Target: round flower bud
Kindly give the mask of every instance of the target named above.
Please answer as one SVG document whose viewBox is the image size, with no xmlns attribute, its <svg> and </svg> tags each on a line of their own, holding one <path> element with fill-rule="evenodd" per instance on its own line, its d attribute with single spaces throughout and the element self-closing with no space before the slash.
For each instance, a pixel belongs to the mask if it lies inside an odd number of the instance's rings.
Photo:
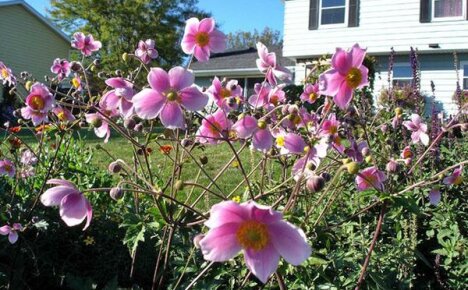
<svg viewBox="0 0 468 290">
<path fill-rule="evenodd" d="M 400 107 L 396 107 L 394 111 L 397 116 L 401 116 L 403 112 L 403 109 Z"/>
<path fill-rule="evenodd" d="M 323 189 L 323 188 L 325 184 L 325 179 L 320 176 L 311 176 L 306 182 L 306 186 L 307 190 L 311 193 L 315 193 L 318 192 Z"/>
<path fill-rule="evenodd" d="M 257 125 L 259 129 L 266 129 L 267 124 L 266 123 L 265 121 L 261 120 L 259 121 L 258 121 Z"/>
<path fill-rule="evenodd" d="M 331 176 L 330 174 L 326 172 L 322 172 L 320 175 L 325 181 L 329 181 L 331 180 Z"/>
<path fill-rule="evenodd" d="M 75 72 L 77 72 L 81 71 L 82 68 L 80 64 L 78 63 L 80 62 L 72 61 L 70 65 L 71 70 Z"/>
<path fill-rule="evenodd" d="M 386 165 L 386 171 L 390 173 L 393 173 L 397 171 L 398 169 L 398 163 L 392 159 L 390 159 L 388 163 Z"/>
<path fill-rule="evenodd" d="M 93 61 L 93 65 L 98 66 L 100 66 L 101 62 L 101 60 L 100 59 L 96 59 Z"/>
<path fill-rule="evenodd" d="M 188 139 L 189 138 L 185 138 L 181 140 L 181 144 L 183 147 L 187 147 L 191 145 L 192 144 L 193 144 L 192 140 Z"/>
<path fill-rule="evenodd" d="M 115 161 L 113 162 L 111 162 L 108 167 L 109 172 L 114 173 L 119 173 L 122 169 L 122 167 L 119 162 Z"/>
<path fill-rule="evenodd" d="M 122 71 L 118 69 L 116 70 L 115 71 L 115 75 L 121 77 L 122 75 Z"/>
<path fill-rule="evenodd" d="M 33 81 L 28 81 L 25 83 L 25 87 L 27 91 L 30 91 L 33 83 L 31 82 Z"/>
<path fill-rule="evenodd" d="M 110 196 L 113 200 L 117 201 L 123 197 L 123 190 L 119 187 L 113 187 L 112 189 L 111 187 L 110 193 L 109 191 Z"/>
<path fill-rule="evenodd" d="M 371 155 L 369 155 L 365 157 L 365 161 L 368 163 L 372 163 L 373 159 Z"/>
<path fill-rule="evenodd" d="M 308 162 L 310 163 L 307 163 L 306 168 L 309 170 L 314 171 L 316 169 L 316 165 L 312 162 Z"/>
<path fill-rule="evenodd" d="M 101 71 L 102 72 L 98 72 L 97 76 L 99 77 L 97 78 L 103 79 L 107 79 L 107 76 L 105 72 Z"/>
<path fill-rule="evenodd" d="M 288 108 L 288 112 L 291 114 L 297 114 L 299 113 L 299 109 L 297 105 L 290 105 Z"/>
<path fill-rule="evenodd" d="M 201 157 L 199 158 L 202 165 L 206 165 L 208 162 L 208 157 L 205 155 L 201 155 L 203 156 L 199 156 Z"/>
<path fill-rule="evenodd" d="M 134 126 L 134 130 L 137 132 L 141 132 L 143 129 L 143 125 L 140 123 L 139 123 Z"/>
<path fill-rule="evenodd" d="M 102 120 L 100 118 L 96 118 L 92 120 L 91 125 L 96 128 L 97 128 L 102 126 Z"/>
<path fill-rule="evenodd" d="M 370 149 L 367 147 L 365 147 L 361 150 L 361 154 L 364 156 L 369 156 L 370 152 Z"/>
<path fill-rule="evenodd" d="M 184 188 L 184 182 L 181 180 L 177 180 L 174 185 L 174 189 L 178 191 L 183 190 Z"/>
<path fill-rule="evenodd" d="M 131 118 L 128 118 L 124 120 L 124 127 L 127 129 L 132 130 L 134 129 L 136 125 L 136 121 L 135 120 Z"/>
<path fill-rule="evenodd" d="M 137 154 L 141 156 L 142 155 L 144 155 L 145 151 L 141 148 L 140 147 L 137 151 Z"/>
<path fill-rule="evenodd" d="M 359 166 L 358 163 L 354 162 L 350 162 L 345 165 L 347 170 L 349 174 L 357 174 L 359 170 Z"/>
<path fill-rule="evenodd" d="M 102 149 L 102 148 L 101 144 L 97 144 L 96 143 L 95 148 L 99 150 Z"/>
<path fill-rule="evenodd" d="M 122 59 L 125 63 L 126 62 L 128 61 L 128 53 L 123 53 L 122 55 Z"/>
</svg>

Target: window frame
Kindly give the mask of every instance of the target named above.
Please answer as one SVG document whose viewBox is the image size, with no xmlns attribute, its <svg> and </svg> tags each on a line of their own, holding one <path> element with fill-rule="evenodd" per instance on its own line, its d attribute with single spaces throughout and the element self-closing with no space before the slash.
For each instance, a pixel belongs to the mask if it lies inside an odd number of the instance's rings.
<svg viewBox="0 0 468 290">
<path fill-rule="evenodd" d="M 318 14 L 318 27 L 321 28 L 337 28 L 348 27 L 349 15 L 349 0 L 345 0 L 344 9 L 345 9 L 344 14 L 344 19 L 343 23 L 321 24 L 322 18 L 322 11 L 323 9 L 327 10 L 330 9 L 343 8 L 343 6 L 335 6 L 323 8 L 322 5 L 323 0 L 319 0 L 319 5 L 318 9 L 319 13 Z"/>
<path fill-rule="evenodd" d="M 460 69 L 459 69 L 461 77 L 461 84 L 460 86 L 463 91 L 468 91 L 468 85 L 467 85 L 466 89 L 464 85 L 465 83 L 465 79 L 468 79 L 468 74 L 466 77 L 465 74 L 465 70 L 464 66 L 467 66 L 467 71 L 468 69 L 468 61 L 463 61 L 461 62 L 460 63 Z"/>
<path fill-rule="evenodd" d="M 435 1 L 440 1 L 438 0 L 431 0 L 430 4 L 432 8 L 431 14 L 431 18 L 432 22 L 454 21 L 461 20 L 465 20 L 466 18 L 466 8 L 467 2 L 466 0 L 462 0 L 462 13 L 460 16 L 442 17 L 435 17 Z"/>
<path fill-rule="evenodd" d="M 391 83 L 393 88 L 395 86 L 398 84 L 394 81 L 400 81 L 398 80 L 404 81 L 408 80 L 409 81 L 408 85 L 411 85 L 412 79 L 413 81 L 413 77 L 412 72 L 411 75 L 408 77 L 399 77 L 395 78 L 394 73 L 394 69 L 397 67 L 407 67 L 410 69 L 410 73 L 411 71 L 411 65 L 407 62 L 396 62 L 398 63 L 394 63 L 391 77 L 392 83 Z M 399 85 L 400 87 L 402 86 L 400 85 Z"/>
</svg>

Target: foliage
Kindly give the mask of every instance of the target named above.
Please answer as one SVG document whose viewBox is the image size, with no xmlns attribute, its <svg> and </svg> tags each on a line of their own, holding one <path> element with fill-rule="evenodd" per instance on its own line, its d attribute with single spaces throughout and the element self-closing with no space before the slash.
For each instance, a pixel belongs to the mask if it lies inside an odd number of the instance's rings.
<svg viewBox="0 0 468 290">
<path fill-rule="evenodd" d="M 282 46 L 282 40 L 280 31 L 271 29 L 270 27 L 265 27 L 262 32 L 255 29 L 253 32 L 245 31 L 235 31 L 237 32 L 227 34 L 227 48 L 232 49 L 242 49 L 250 47 L 256 47 L 256 43 L 260 42 L 269 47 L 274 46 Z"/>
</svg>

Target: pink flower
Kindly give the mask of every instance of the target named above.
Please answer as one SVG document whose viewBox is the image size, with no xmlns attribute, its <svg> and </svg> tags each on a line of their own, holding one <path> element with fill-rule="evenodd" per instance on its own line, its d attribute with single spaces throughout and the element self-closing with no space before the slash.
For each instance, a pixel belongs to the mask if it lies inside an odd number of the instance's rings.
<svg viewBox="0 0 468 290">
<path fill-rule="evenodd" d="M 192 73 L 182 67 L 175 67 L 168 72 L 160 68 L 152 68 L 148 76 L 148 81 L 151 88 L 144 89 L 133 97 L 134 108 L 138 116 L 144 119 L 152 119 L 159 116 L 163 125 L 168 128 L 185 128 L 186 124 L 184 119 L 184 115 L 181 107 L 193 111 L 201 110 L 206 106 L 208 99 L 206 95 L 199 91 L 197 87 L 193 85 L 194 77 Z"/>
<path fill-rule="evenodd" d="M 227 113 L 221 110 L 217 110 L 214 114 L 206 116 L 202 121 L 202 124 L 196 133 L 198 142 L 199 141 L 202 143 L 217 144 L 227 137 L 231 128 L 232 123 L 227 117 Z"/>
<path fill-rule="evenodd" d="M 86 121 L 94 127 L 95 134 L 100 138 L 104 138 L 105 136 L 104 143 L 107 143 L 110 137 L 111 132 L 109 124 L 107 120 L 101 113 L 97 112 L 95 113 L 89 113 L 85 115 Z M 114 109 L 114 111 L 105 111 L 102 113 L 106 113 L 108 117 L 111 117 L 117 115 L 117 113 Z"/>
<path fill-rule="evenodd" d="M 200 21 L 196 18 L 189 18 L 186 23 L 185 30 L 181 45 L 185 54 L 193 54 L 197 60 L 201 62 L 208 61 L 211 52 L 221 52 L 225 50 L 226 46 L 226 36 L 215 28 L 215 21 L 211 18 L 205 18 Z"/>
<path fill-rule="evenodd" d="M 56 106 L 52 111 L 57 117 L 60 121 L 64 122 L 67 121 L 71 121 L 75 120 L 75 118 L 73 114 L 67 109 L 63 107 L 59 106 Z"/>
<path fill-rule="evenodd" d="M 328 137 L 331 142 L 333 146 L 338 152 L 343 153 L 344 149 L 344 147 L 341 143 L 341 138 L 338 133 L 340 122 L 336 119 L 336 115 L 334 114 L 330 114 L 329 118 L 323 122 L 323 123 L 320 130 L 320 135 L 323 137 Z"/>
<path fill-rule="evenodd" d="M 26 107 L 21 109 L 21 114 L 23 118 L 32 120 L 32 122 L 35 126 L 39 124 L 44 121 L 47 122 L 48 120 L 48 113 L 52 108 L 55 102 L 55 100 L 53 96 L 45 85 L 41 83 L 36 82 L 32 86 L 30 94 L 26 97 Z"/>
<path fill-rule="evenodd" d="M 87 221 L 83 230 L 85 230 L 90 224 L 92 217 L 92 209 L 91 205 L 82 192 L 79 191 L 74 184 L 69 181 L 61 179 L 50 179 L 46 183 L 56 185 L 43 193 L 40 198 L 41 201 L 44 206 L 59 206 L 60 215 L 63 221 L 69 226 L 74 226 L 80 224 L 86 219 Z"/>
<path fill-rule="evenodd" d="M 291 72 L 286 68 L 281 66 L 277 63 L 276 54 L 273 52 L 269 52 L 266 46 L 259 41 L 256 46 L 257 46 L 257 50 L 259 57 L 256 61 L 257 67 L 262 73 L 266 74 L 266 78 L 269 83 L 273 85 L 277 85 L 277 79 L 286 82 L 290 82 L 292 78 Z"/>
<path fill-rule="evenodd" d="M 384 185 L 383 183 L 387 178 L 384 172 L 380 171 L 376 166 L 372 166 L 367 168 L 363 170 L 357 175 L 355 180 L 359 191 L 362 191 L 371 188 L 376 188 L 381 191 L 385 190 L 384 189 Z"/>
<path fill-rule="evenodd" d="M 102 98 L 100 102 L 100 107 L 110 110 L 118 109 L 121 114 L 126 118 L 130 117 L 134 111 L 132 100 L 134 95 L 133 84 L 125 79 L 121 77 L 106 79 L 105 83 L 114 89 L 107 92 Z"/>
<path fill-rule="evenodd" d="M 316 102 L 316 101 L 320 96 L 318 83 L 314 84 L 306 84 L 304 91 L 301 95 L 300 98 L 303 102 L 306 102 L 312 104 Z"/>
<path fill-rule="evenodd" d="M 344 151 L 346 155 L 352 159 L 352 160 L 357 162 L 359 163 L 363 162 L 364 158 L 362 152 L 369 149 L 368 145 L 366 141 L 362 141 L 358 143 L 353 139 L 349 142 L 351 142 L 351 146 Z"/>
<path fill-rule="evenodd" d="M 294 133 L 284 133 L 276 136 L 276 143 L 277 147 L 281 148 L 281 154 L 304 154 L 305 150 L 309 148 L 302 137 L 298 134 Z"/>
<path fill-rule="evenodd" d="M 238 138 L 244 139 L 252 137 L 252 146 L 258 150 L 266 152 L 272 148 L 273 142 L 273 137 L 267 125 L 264 121 L 259 121 L 255 118 L 247 115 L 241 119 L 236 122 L 233 126 L 233 130 L 235 130 Z"/>
<path fill-rule="evenodd" d="M 281 256 L 289 263 L 297 266 L 304 262 L 311 254 L 311 248 L 308 244 L 306 237 L 303 231 L 290 223 L 283 220 L 282 214 L 267 206 L 263 206 L 251 201 L 240 204 L 232 201 L 225 201 L 212 206 L 210 213 L 210 219 L 204 224 L 210 229 L 199 242 L 205 260 L 221 262 L 234 258 L 242 249 L 247 267 L 261 282 L 266 283 L 270 275 L 276 271 Z"/>
<path fill-rule="evenodd" d="M 321 159 L 326 158 L 327 152 L 329 146 L 325 138 L 322 138 L 320 141 L 311 147 L 308 146 L 304 148 L 305 155 L 297 160 L 294 164 L 292 169 L 292 173 L 295 180 L 298 181 L 300 177 L 304 176 L 308 178 L 315 175 L 315 169 L 320 165 Z"/>
<path fill-rule="evenodd" d="M 0 61 L 0 80 L 2 80 L 2 84 L 5 85 L 8 83 L 8 86 L 14 86 L 16 83 L 16 78 L 13 74 L 10 68 L 7 67 L 4 63 Z"/>
<path fill-rule="evenodd" d="M 406 159 L 411 159 L 413 156 L 413 152 L 412 154 L 411 147 L 409 146 L 405 146 L 400 155 L 401 158 Z"/>
<path fill-rule="evenodd" d="M 82 89 L 81 79 L 79 75 L 77 74 L 76 73 L 74 77 L 71 81 L 72 85 L 77 91 L 81 91 Z"/>
<path fill-rule="evenodd" d="M 462 183 L 463 179 L 462 175 L 461 175 L 463 171 L 463 165 L 460 165 L 460 167 L 454 170 L 452 174 L 449 176 L 443 179 L 443 183 L 447 185 L 459 185 Z"/>
<path fill-rule="evenodd" d="M 138 44 L 138 48 L 136 49 L 135 54 L 144 64 L 148 64 L 150 63 L 152 59 L 156 59 L 158 56 L 158 51 L 154 48 L 155 46 L 155 41 L 151 39 L 147 39 L 146 41 L 140 40 Z"/>
<path fill-rule="evenodd" d="M 362 88 L 368 84 L 368 69 L 362 64 L 365 56 L 365 49 L 360 48 L 359 44 L 355 44 L 349 52 L 346 51 L 341 48 L 337 48 L 336 51 L 331 60 L 332 68 L 321 74 L 319 78 L 320 90 L 320 94 L 331 96 L 333 96 L 335 104 L 340 108 L 344 110 L 348 107 L 352 99 L 354 89 Z"/>
<path fill-rule="evenodd" d="M 251 105 L 255 108 L 267 107 L 269 102 L 269 97 L 271 89 L 272 91 L 272 86 L 267 82 L 263 82 L 261 83 L 255 83 L 254 88 L 255 94 L 251 96 L 250 97 L 248 101 L 250 105 Z"/>
<path fill-rule="evenodd" d="M 243 91 L 237 80 L 230 80 L 224 84 L 216 77 L 213 78 L 212 85 L 208 88 L 207 92 L 219 108 L 225 111 L 230 111 L 234 109 L 237 109 L 239 104 L 243 102 Z"/>
<path fill-rule="evenodd" d="M 93 52 L 97 51 L 102 47 L 102 43 L 99 41 L 95 41 L 92 35 L 90 34 L 89 33 L 86 37 L 82 32 L 78 32 L 74 33 L 73 38 L 71 42 L 71 46 L 81 51 L 81 53 L 85 56 L 90 56 Z"/>
<path fill-rule="evenodd" d="M 11 177 L 14 177 L 16 172 L 14 163 L 11 161 L 7 159 L 2 159 L 4 160 L 0 160 L 0 175 L 7 175 Z"/>
<path fill-rule="evenodd" d="M 8 226 L 10 225 L 5 225 L 1 227 L 0 228 L 0 235 L 8 235 L 8 239 L 10 243 L 11 244 L 15 244 L 18 239 L 18 232 L 22 231 L 23 229 L 22 225 L 18 223 L 14 223 L 12 227 Z"/>
<path fill-rule="evenodd" d="M 37 164 L 38 160 L 37 156 L 30 150 L 28 149 L 26 150 L 24 150 L 21 155 L 21 159 L 20 160 L 23 165 L 33 165 Z"/>
<path fill-rule="evenodd" d="M 408 130 L 412 131 L 411 137 L 414 144 L 418 143 L 420 140 L 423 145 L 427 146 L 429 143 L 429 137 L 427 133 L 427 125 L 421 122 L 421 117 L 417 114 L 412 114 L 411 117 L 411 121 L 404 121 L 403 124 Z"/>
<path fill-rule="evenodd" d="M 430 204 L 437 206 L 441 199 L 441 193 L 439 189 L 439 188 L 436 187 L 431 189 L 428 196 Z"/>
<path fill-rule="evenodd" d="M 52 67 L 51 68 L 51 72 L 57 74 L 57 77 L 59 81 L 65 78 L 66 77 L 68 77 L 71 72 L 71 66 L 69 62 L 65 59 L 56 58 L 53 63 Z"/>
</svg>

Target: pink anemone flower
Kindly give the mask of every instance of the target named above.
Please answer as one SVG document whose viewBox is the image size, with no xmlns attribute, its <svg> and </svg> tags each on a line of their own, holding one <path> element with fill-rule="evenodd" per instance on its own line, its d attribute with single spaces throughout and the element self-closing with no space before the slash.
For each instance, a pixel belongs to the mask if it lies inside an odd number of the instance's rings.
<svg viewBox="0 0 468 290">
<path fill-rule="evenodd" d="M 15 244 L 18 239 L 18 232 L 24 231 L 22 225 L 18 223 L 14 223 L 12 226 L 6 225 L 0 227 L 0 235 L 8 235 L 8 239 L 10 243 L 11 244 Z"/>
<path fill-rule="evenodd" d="M 290 82 L 292 78 L 291 72 L 286 68 L 281 66 L 277 63 L 276 54 L 273 52 L 269 52 L 266 46 L 259 41 L 256 46 L 259 58 L 256 61 L 257 67 L 262 73 L 266 74 L 266 78 L 268 82 L 272 85 L 277 85 L 277 79 L 286 82 Z"/>
<path fill-rule="evenodd" d="M 207 18 L 200 20 L 196 18 L 191 18 L 186 21 L 185 30 L 181 45 L 185 54 L 193 54 L 198 61 L 203 62 L 207 61 L 210 57 L 211 52 L 221 52 L 225 50 L 226 46 L 226 36 L 221 32 L 215 28 L 215 21 L 211 18 Z"/>
<path fill-rule="evenodd" d="M 265 153 L 270 150 L 273 145 L 273 137 L 269 129 L 267 124 L 263 121 L 259 121 L 255 118 L 247 115 L 239 120 L 233 125 L 233 129 L 236 133 L 238 138 L 244 139 L 252 137 L 252 146 L 256 149 Z"/>
<path fill-rule="evenodd" d="M 312 104 L 316 102 L 320 95 L 319 91 L 319 87 L 318 83 L 314 84 L 306 84 L 306 85 L 303 92 L 300 97 L 300 99 L 304 102 L 306 102 Z"/>
<path fill-rule="evenodd" d="M 267 107 L 269 103 L 269 99 L 270 91 L 272 90 L 272 86 L 267 82 L 264 82 L 260 83 L 256 83 L 254 86 L 254 90 L 255 94 L 251 95 L 248 101 L 250 105 L 251 105 L 255 108 Z"/>
<path fill-rule="evenodd" d="M 443 183 L 447 185 L 459 185 L 462 183 L 463 179 L 462 173 L 463 169 L 463 165 L 462 164 L 459 168 L 455 169 L 451 175 L 443 179 Z"/>
<path fill-rule="evenodd" d="M 110 110 L 118 109 L 124 118 L 128 118 L 133 114 L 134 110 L 133 106 L 132 99 L 134 95 L 133 84 L 125 79 L 121 77 L 116 77 L 114 78 L 110 78 L 105 81 L 106 84 L 114 89 L 107 92 L 102 98 L 100 102 L 100 106 Z"/>
<path fill-rule="evenodd" d="M 354 161 L 358 162 L 359 163 L 363 162 L 364 158 L 363 153 L 364 151 L 368 151 L 369 149 L 368 143 L 366 141 L 362 141 L 358 143 L 353 139 L 352 138 L 350 148 L 344 149 L 344 153 Z"/>
<path fill-rule="evenodd" d="M 422 122 L 421 117 L 417 114 L 412 114 L 411 117 L 411 121 L 404 121 L 403 124 L 408 130 L 412 131 L 411 138 L 413 143 L 415 144 L 419 142 L 420 141 L 423 145 L 427 146 L 429 143 L 429 137 L 427 133 L 427 125 L 423 123 Z"/>
<path fill-rule="evenodd" d="M 372 166 L 367 168 L 363 170 L 357 175 L 355 180 L 359 191 L 363 191 L 370 188 L 375 188 L 381 191 L 385 190 L 384 189 L 384 185 L 383 183 L 387 178 L 384 172 L 380 171 L 376 166 Z"/>
<path fill-rule="evenodd" d="M 148 81 L 151 88 L 147 88 L 136 94 L 133 98 L 134 107 L 137 115 L 143 119 L 152 119 L 158 116 L 165 127 L 172 129 L 179 128 L 183 129 L 186 125 L 183 112 L 181 107 L 193 111 L 201 110 L 206 106 L 208 99 L 206 95 L 199 91 L 197 87 L 193 85 L 194 80 L 194 76 L 191 72 L 181 67 L 175 67 L 167 72 L 160 68 L 152 68 L 148 76 Z"/>
<path fill-rule="evenodd" d="M 197 136 L 197 140 L 202 143 L 217 144 L 227 137 L 232 126 L 232 122 L 227 118 L 227 113 L 222 110 L 217 110 L 214 114 L 206 116 L 202 121 L 202 123 L 196 134 Z"/>
<path fill-rule="evenodd" d="M 341 143 L 341 138 L 338 133 L 340 125 L 341 124 L 337 119 L 335 114 L 331 114 L 329 118 L 323 122 L 323 123 L 320 129 L 320 134 L 322 137 L 324 136 L 328 137 L 331 142 L 333 146 L 338 152 L 343 153 L 344 151 L 344 147 Z"/>
<path fill-rule="evenodd" d="M 52 111 L 57 117 L 60 121 L 64 122 L 67 121 L 71 121 L 75 120 L 75 116 L 67 109 L 61 106 L 56 106 Z"/>
<path fill-rule="evenodd" d="M 276 271 L 281 256 L 289 263 L 296 266 L 302 264 L 311 254 L 311 248 L 303 231 L 299 228 L 284 220 L 282 214 L 267 206 L 260 205 L 252 201 L 239 204 L 232 201 L 225 201 L 215 205 L 211 208 L 209 220 L 204 223 L 210 229 L 199 242 L 201 250 L 206 260 L 220 262 L 234 258 L 242 249 L 247 267 L 261 282 L 266 283 L 270 275 Z"/>
<path fill-rule="evenodd" d="M 216 77 L 212 80 L 212 85 L 208 88 L 207 92 L 212 99 L 219 108 L 225 111 L 229 111 L 237 109 L 239 105 L 243 102 L 243 88 L 239 85 L 237 80 L 230 80 L 224 84 Z"/>
<path fill-rule="evenodd" d="M 90 56 L 93 52 L 97 51 L 102 47 L 102 43 L 99 41 L 94 40 L 93 36 L 89 33 L 86 37 L 82 32 L 77 32 L 73 34 L 73 38 L 71 42 L 71 46 L 81 51 L 81 53 L 85 56 Z"/>
<path fill-rule="evenodd" d="M 71 66 L 69 62 L 65 59 L 56 58 L 53 63 L 52 67 L 51 68 L 51 72 L 56 74 L 59 81 L 69 76 L 71 72 Z"/>
<path fill-rule="evenodd" d="M 90 203 L 83 194 L 83 193 L 79 191 L 73 183 L 69 181 L 61 179 L 51 179 L 46 182 L 55 186 L 47 190 L 41 195 L 40 200 L 44 206 L 58 206 L 61 218 L 65 222 L 67 226 L 75 226 L 82 223 L 85 219 L 87 220 L 83 230 L 86 230 L 90 225 L 92 217 L 92 208 Z"/>
<path fill-rule="evenodd" d="M 146 41 L 140 40 L 138 44 L 138 48 L 136 49 L 135 54 L 144 64 L 148 64 L 150 63 L 152 59 L 156 59 L 158 56 L 158 52 L 155 48 L 155 41 L 151 39 L 147 39 Z"/>
<path fill-rule="evenodd" d="M 309 148 L 304 140 L 299 134 L 293 133 L 284 133 L 276 136 L 276 146 L 280 148 L 280 153 L 283 154 L 304 154 L 305 151 Z"/>
<path fill-rule="evenodd" d="M 97 137 L 101 138 L 105 138 L 103 143 L 107 143 L 110 137 L 111 133 L 110 127 L 108 121 L 100 112 L 95 112 L 97 113 L 89 113 L 85 115 L 86 121 L 94 127 L 94 131 Z M 115 109 L 113 110 L 104 110 L 103 113 L 108 117 L 113 117 L 118 115 L 117 111 Z"/>
<path fill-rule="evenodd" d="M 332 68 L 321 74 L 319 78 L 320 90 L 320 94 L 334 97 L 334 101 L 337 106 L 343 110 L 348 107 L 352 99 L 354 89 L 358 89 L 368 85 L 368 69 L 363 64 L 366 52 L 366 50 L 361 48 L 358 44 L 355 44 L 349 52 L 346 51 L 341 48 L 337 48 L 335 53 L 332 57 L 331 62 Z"/>
<path fill-rule="evenodd" d="M 11 177 L 14 177 L 16 172 L 14 163 L 11 161 L 7 159 L 2 159 L 4 160 L 0 160 L 0 175 L 7 175 Z"/>
<path fill-rule="evenodd" d="M 2 84 L 4 85 L 13 86 L 16 84 L 16 78 L 13 74 L 10 68 L 7 67 L 4 63 L 0 61 L 0 80 L 2 80 Z"/>
<path fill-rule="evenodd" d="M 48 113 L 52 108 L 55 102 L 55 100 L 53 96 L 45 85 L 41 83 L 36 83 L 32 85 L 30 94 L 26 97 L 26 104 L 27 106 L 21 109 L 21 114 L 23 118 L 27 119 L 31 119 L 34 126 L 39 124 L 44 121 L 47 122 L 48 120 Z"/>
</svg>

